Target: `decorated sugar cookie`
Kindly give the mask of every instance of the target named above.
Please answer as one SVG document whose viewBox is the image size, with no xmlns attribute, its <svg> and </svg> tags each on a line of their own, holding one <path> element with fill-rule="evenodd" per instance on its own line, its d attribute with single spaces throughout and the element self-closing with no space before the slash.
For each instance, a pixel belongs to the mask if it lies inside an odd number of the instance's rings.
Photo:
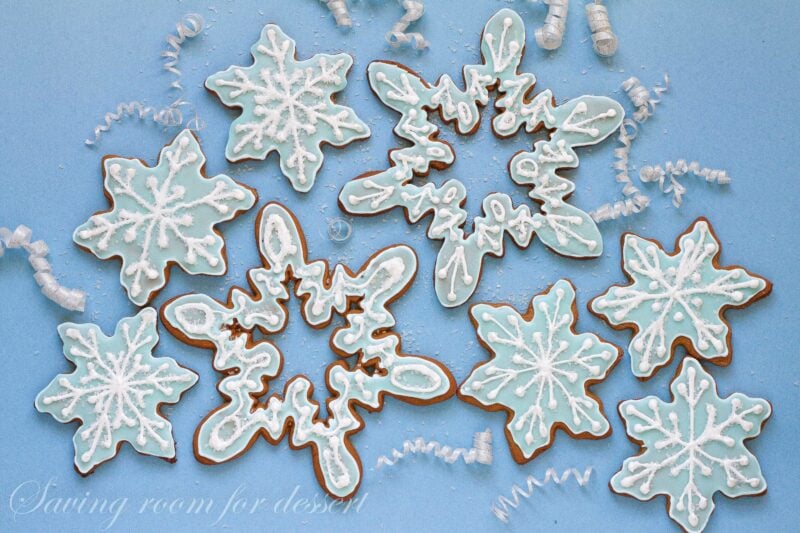
<svg viewBox="0 0 800 533">
<path fill-rule="evenodd" d="M 113 336 L 107 338 L 95 324 L 64 323 L 57 328 L 64 344 L 64 356 L 76 366 L 74 372 L 59 375 L 36 397 L 36 410 L 49 414 L 62 423 L 80 420 L 81 424 L 74 437 L 76 471 L 87 476 L 100 464 L 113 458 L 123 443 L 128 442 L 137 452 L 175 461 L 175 447 L 171 425 L 160 413 L 161 405 L 177 403 L 183 393 L 194 385 L 198 378 L 196 374 L 182 367 L 169 357 L 155 357 L 151 354 L 158 342 L 156 310 L 146 307 L 137 315 L 120 321 Z"/>
<path fill-rule="evenodd" d="M 227 267 L 222 236 L 214 229 L 218 223 L 230 220 L 253 206 L 256 200 L 256 192 L 224 175 L 207 178 L 203 172 L 205 157 L 197 140 L 191 130 L 184 130 L 168 145 L 162 149 L 156 167 L 148 167 L 142 160 L 107 156 L 103 162 L 105 192 L 111 203 L 111 209 L 94 215 L 75 230 L 73 238 L 77 244 L 102 259 L 117 257 L 122 261 L 120 280 L 132 302 L 140 306 L 147 304 L 168 281 L 168 269 L 173 262 L 190 274 L 223 275 Z"/>
<path fill-rule="evenodd" d="M 470 313 L 480 341 L 493 355 L 489 361 L 477 365 L 459 389 L 459 397 L 486 410 L 502 410 L 507 412 L 506 436 L 516 462 L 523 463 L 531 460 L 552 444 L 556 428 L 560 428 L 576 438 L 602 438 L 610 434 L 611 428 L 599 401 L 587 388 L 593 384 L 603 380 L 623 355 L 618 348 L 592 333 L 575 333 L 574 327 L 577 316 L 574 287 L 569 281 L 560 280 L 545 292 L 534 297 L 528 312 L 524 316 L 508 305 L 480 304 L 472 306 Z"/>
<path fill-rule="evenodd" d="M 632 283 L 624 286 L 614 286 L 591 302 L 589 309 L 617 329 L 631 328 L 635 332 L 629 348 L 633 373 L 642 380 L 653 376 L 658 369 L 669 364 L 676 345 L 681 344 L 692 355 L 724 366 L 731 361 L 730 330 L 723 316 L 725 309 L 746 306 L 771 292 L 771 282 L 740 267 L 719 267 L 720 245 L 709 222 L 701 217 L 677 240 L 675 253 L 669 255 L 658 242 L 641 238 L 633 234 L 624 234 L 622 268 Z"/>
<path fill-rule="evenodd" d="M 701 366 L 697 360 L 689 358 L 683 360 L 678 373 L 671 384 L 672 401 L 666 402 L 654 396 L 621 402 L 619 409 L 631 440 L 641 446 L 640 453 L 625 460 L 621 470 L 612 477 L 610 485 L 614 492 L 645 501 L 660 495 L 667 496 L 669 517 L 687 531 L 695 532 L 704 530 L 714 508 L 714 496 L 718 491 L 729 497 L 761 495 L 767 491 L 767 485 L 756 457 L 745 447 L 744 442 L 760 434 L 762 426 L 771 414 L 771 404 L 765 400 L 737 393 L 725 398 L 719 397 L 714 379 Z"/>
<path fill-rule="evenodd" d="M 404 209 L 409 223 L 415 223 L 429 215 L 433 216 L 428 229 L 429 238 L 443 241 L 436 261 L 435 289 L 442 306 L 453 307 L 463 304 L 475 291 L 481 274 L 483 258 L 487 255 L 499 257 L 504 254 L 504 238 L 507 233 L 518 247 L 527 247 L 535 234 L 550 249 L 565 256 L 579 258 L 598 257 L 602 252 L 602 237 L 590 215 L 567 202 L 575 187 L 572 181 L 560 175 L 558 170 L 578 167 L 576 147 L 598 144 L 618 128 L 623 119 L 623 109 L 616 101 L 605 97 L 582 96 L 557 106 L 549 89 L 533 95 L 535 75 L 517 73 L 525 43 L 525 26 L 518 14 L 504 8 L 487 22 L 481 43 L 483 64 L 465 66 L 463 70 L 465 89 L 461 90 L 449 76 L 444 75 L 432 86 L 415 73 L 396 63 L 375 61 L 367 68 L 370 86 L 382 103 L 402 114 L 394 132 L 412 145 L 390 151 L 390 169 L 365 174 L 346 184 L 338 197 L 342 209 L 351 214 L 372 215 L 397 207 Z M 511 179 L 518 184 L 533 188 L 528 195 L 539 205 L 536 212 L 526 205 L 515 207 L 507 194 L 492 193 L 483 200 L 483 215 L 475 218 L 473 233 L 467 234 L 464 227 L 468 215 L 465 209 L 466 186 L 458 180 L 449 180 L 438 186 L 431 182 L 415 185 L 415 178 L 452 164 L 456 155 L 453 146 L 438 138 L 439 127 L 430 119 L 429 113 L 438 111 L 444 122 L 454 122 L 457 132 L 466 135 L 474 133 L 480 124 L 480 106 L 488 105 L 491 89 L 498 91 L 493 105 L 499 112 L 492 122 L 493 131 L 500 137 L 510 137 L 522 128 L 529 133 L 545 128 L 551 133 L 547 139 L 536 142 L 532 151 L 523 151 L 514 156 L 509 165 Z"/>
<path fill-rule="evenodd" d="M 356 115 L 353 109 L 333 102 L 333 95 L 343 90 L 347 84 L 346 75 L 352 64 L 352 57 L 343 53 L 334 55 L 318 54 L 307 60 L 297 61 L 295 54 L 295 42 L 276 25 L 268 24 L 251 50 L 255 62 L 249 67 L 233 66 L 206 79 L 206 87 L 217 95 L 225 106 L 241 108 L 241 115 L 231 124 L 226 152 L 227 159 L 233 162 L 249 159 L 265 159 L 273 150 L 279 153 L 281 169 L 296 191 L 307 192 L 312 188 L 323 161 L 322 145 L 327 143 L 339 147 L 369 136 L 371 130 Z"/>
<path fill-rule="evenodd" d="M 398 244 L 374 254 L 356 274 L 340 264 L 331 270 L 323 260 L 308 261 L 304 235 L 293 215 L 283 207 L 272 202 L 262 209 L 257 224 L 257 239 L 264 266 L 248 271 L 251 293 L 235 287 L 224 304 L 203 294 L 190 294 L 173 299 L 162 308 L 163 321 L 178 338 L 190 344 L 214 349 L 214 368 L 225 375 L 218 387 L 225 401 L 201 422 L 195 435 L 195 455 L 204 463 L 220 463 L 241 456 L 261 435 L 275 445 L 288 433 L 291 448 L 311 447 L 318 480 L 325 491 L 339 499 L 353 496 L 361 480 L 361 463 L 350 438 L 365 426 L 355 407 L 379 411 L 387 394 L 412 403 L 429 403 L 445 399 L 454 393 L 453 379 L 445 367 L 426 357 L 402 354 L 399 336 L 390 331 L 396 321 L 386 306 L 404 292 L 416 274 L 416 256 L 410 248 Z M 336 356 L 326 370 L 326 383 L 330 396 L 326 403 L 328 416 L 320 416 L 318 403 L 313 398 L 313 383 L 301 374 L 288 379 L 282 394 L 276 391 L 267 397 L 269 382 L 280 374 L 284 355 L 270 339 L 262 340 L 252 335 L 257 328 L 266 336 L 282 331 L 288 321 L 285 303 L 289 297 L 289 280 L 296 280 L 295 292 L 302 300 L 303 319 L 315 329 L 329 325 L 335 313 L 344 317 L 344 325 L 333 331 L 330 344 Z"/>
</svg>

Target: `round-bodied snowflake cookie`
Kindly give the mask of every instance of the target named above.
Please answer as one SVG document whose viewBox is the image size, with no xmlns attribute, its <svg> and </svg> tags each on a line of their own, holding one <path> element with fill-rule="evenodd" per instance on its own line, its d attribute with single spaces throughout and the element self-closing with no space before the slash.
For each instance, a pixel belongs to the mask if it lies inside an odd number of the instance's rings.
<svg viewBox="0 0 800 533">
<path fill-rule="evenodd" d="M 579 160 L 574 148 L 600 143 L 620 126 L 624 113 L 622 107 L 609 97 L 582 96 L 556 106 L 552 92 L 546 90 L 534 95 L 535 75 L 517 72 L 526 42 L 524 24 L 516 12 L 503 8 L 486 23 L 481 43 L 483 64 L 465 66 L 463 70 L 465 89 L 460 90 L 450 76 L 444 75 L 432 86 L 415 73 L 396 63 L 376 61 L 368 66 L 368 77 L 371 88 L 383 103 L 402 115 L 393 132 L 413 145 L 389 151 L 390 169 L 362 175 L 346 184 L 338 197 L 342 210 L 355 215 L 373 215 L 397 207 L 404 209 L 409 223 L 415 223 L 429 215 L 433 217 L 427 232 L 429 238 L 443 241 L 437 257 L 434 282 L 439 301 L 446 307 L 460 306 L 473 294 L 478 284 L 485 255 L 500 257 L 504 254 L 504 238 L 507 233 L 516 245 L 523 248 L 529 246 L 535 234 L 551 250 L 568 257 L 593 258 L 602 254 L 602 236 L 588 213 L 566 202 L 575 188 L 573 182 L 557 173 L 562 169 L 578 167 Z M 536 142 L 532 151 L 518 152 L 509 163 L 510 176 L 515 183 L 532 188 L 528 195 L 537 203 L 538 213 L 526 205 L 514 207 L 508 194 L 492 193 L 482 201 L 483 215 L 475 218 L 473 232 L 468 235 L 464 228 L 468 215 L 464 208 L 467 189 L 460 180 L 448 180 L 440 186 L 430 182 L 415 186 L 415 178 L 451 165 L 455 158 L 453 146 L 438 138 L 439 128 L 430 118 L 428 113 L 437 112 L 446 123 L 454 122 L 457 132 L 466 135 L 476 132 L 480 121 L 480 107 L 488 105 L 490 90 L 497 90 L 494 106 L 498 111 L 491 125 L 498 137 L 512 137 L 522 126 L 529 133 L 547 129 L 550 137 Z"/>
<path fill-rule="evenodd" d="M 602 438 L 610 434 L 611 427 L 603 413 L 601 403 L 587 388 L 593 384 L 603 380 L 622 357 L 622 350 L 591 333 L 575 333 L 574 326 L 577 316 L 574 287 L 569 281 L 560 280 L 546 291 L 534 297 L 527 313 L 522 315 L 508 305 L 478 304 L 471 307 L 470 315 L 481 343 L 493 354 L 491 360 L 477 365 L 459 389 L 459 397 L 486 410 L 503 410 L 507 412 L 506 436 L 515 459 L 519 463 L 530 461 L 552 444 L 556 428 L 561 428 L 575 438 Z"/>
<path fill-rule="evenodd" d="M 291 448 L 311 447 L 316 475 L 323 489 L 336 498 L 351 498 L 361 482 L 361 463 L 350 438 L 365 425 L 355 406 L 378 412 L 387 394 L 418 405 L 450 398 L 455 388 L 451 375 L 444 366 L 426 357 L 402 354 L 399 336 L 390 331 L 396 321 L 386 306 L 404 292 L 416 274 L 417 262 L 413 250 L 403 245 L 390 246 L 373 255 L 356 274 L 341 264 L 332 269 L 322 260 L 308 261 L 304 235 L 293 215 L 280 204 L 270 203 L 262 209 L 257 224 L 257 241 L 264 266 L 248 271 L 251 293 L 233 287 L 225 304 L 202 294 L 190 294 L 173 299 L 162 308 L 163 320 L 171 332 L 186 343 L 214 349 L 214 369 L 226 375 L 217 386 L 225 401 L 202 421 L 195 434 L 195 456 L 203 463 L 216 464 L 241 456 L 261 435 L 275 445 L 288 433 Z M 280 374 L 284 357 L 272 341 L 254 335 L 256 329 L 268 336 L 284 330 L 288 320 L 285 304 L 290 295 L 289 282 L 295 280 L 295 292 L 302 301 L 302 316 L 311 327 L 322 328 L 330 323 L 335 313 L 344 317 L 344 325 L 333 330 L 330 344 L 337 357 L 326 369 L 326 383 L 330 396 L 326 403 L 327 417 L 320 416 L 320 407 L 313 397 L 313 383 L 304 375 L 296 375 L 287 381 L 282 395 L 276 392 L 261 400 L 269 392 L 269 382 Z"/>
<path fill-rule="evenodd" d="M 35 406 L 38 411 L 49 414 L 63 424 L 80 419 L 81 425 L 74 435 L 75 467 L 81 475 L 89 475 L 99 464 L 114 458 L 123 442 L 129 442 L 137 452 L 163 458 L 171 462 L 175 461 L 175 446 L 170 422 L 159 413 L 160 405 L 177 403 L 183 393 L 196 383 L 198 376 L 168 357 L 155 357 L 151 354 L 158 342 L 156 310 L 146 307 L 138 315 L 120 320 L 113 336 L 107 338 L 95 324 L 62 323 L 58 329 L 63 345 L 64 356 L 76 366 L 71 374 L 60 374 L 36 397 Z"/>
<path fill-rule="evenodd" d="M 723 316 L 725 310 L 732 307 L 744 307 L 770 293 L 772 285 L 769 281 L 740 267 L 719 267 L 720 244 L 709 222 L 701 217 L 677 239 L 675 252 L 670 255 L 657 242 L 626 233 L 622 239 L 623 251 L 622 268 L 632 283 L 624 286 L 614 286 L 590 302 L 589 309 L 616 329 L 633 329 L 635 333 L 629 347 L 633 373 L 642 380 L 652 377 L 658 369 L 670 363 L 676 345 L 680 344 L 692 355 L 720 365 L 727 365 L 731 358 L 730 329 Z"/>
<path fill-rule="evenodd" d="M 338 147 L 369 136 L 369 127 L 357 117 L 353 109 L 333 102 L 333 95 L 343 90 L 347 84 L 346 75 L 352 64 L 352 57 L 343 53 L 334 55 L 318 54 L 307 60 L 298 61 L 295 55 L 295 42 L 276 25 L 269 24 L 264 27 L 259 40 L 250 48 L 255 62 L 248 67 L 233 66 L 206 79 L 206 87 L 217 95 L 225 106 L 241 108 L 241 115 L 231 124 L 226 152 L 227 159 L 233 162 L 249 159 L 265 159 L 272 150 L 279 153 L 281 170 L 296 191 L 307 192 L 312 188 L 323 161 L 322 145 L 326 143 Z"/>
<path fill-rule="evenodd" d="M 761 495 L 766 492 L 767 486 L 756 457 L 745 447 L 744 442 L 759 435 L 763 425 L 771 413 L 771 404 L 765 400 L 737 393 L 720 399 L 714 380 L 695 359 L 688 358 L 683 360 L 679 370 L 671 385 L 672 401 L 666 402 L 656 397 L 624 401 L 618 406 L 630 439 L 641 447 L 640 454 L 625 460 L 621 470 L 612 477 L 610 485 L 614 492 L 645 501 L 660 495 L 667 496 L 669 517 L 687 531 L 695 532 L 704 530 L 714 508 L 714 496 L 718 491 L 730 497 Z"/>
<path fill-rule="evenodd" d="M 140 306 L 146 305 L 167 283 L 169 266 L 174 263 L 190 274 L 224 275 L 227 267 L 223 238 L 215 229 L 216 224 L 230 220 L 253 206 L 257 197 L 254 191 L 222 174 L 209 178 L 204 175 L 205 157 L 194 134 L 188 129 L 183 131 L 168 145 L 162 148 L 156 167 L 148 167 L 143 160 L 109 156 L 103 159 L 103 170 L 105 193 L 111 203 L 111 209 L 94 215 L 74 231 L 74 241 L 101 259 L 119 257 L 122 262 L 120 280 L 132 302 Z"/>
</svg>

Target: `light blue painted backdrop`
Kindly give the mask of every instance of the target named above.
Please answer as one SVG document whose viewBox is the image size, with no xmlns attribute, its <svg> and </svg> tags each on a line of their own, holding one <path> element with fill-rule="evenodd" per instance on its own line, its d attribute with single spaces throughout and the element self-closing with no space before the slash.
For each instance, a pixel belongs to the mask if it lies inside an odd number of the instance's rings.
<svg viewBox="0 0 800 533">
<path fill-rule="evenodd" d="M 799 360 L 797 250 L 797 105 L 800 2 L 609 2 L 612 22 L 622 42 L 616 58 L 605 63 L 593 54 L 580 2 L 574 2 L 563 47 L 555 53 L 542 52 L 533 43 L 533 29 L 543 21 L 545 7 L 523 1 L 429 1 L 421 28 L 432 43 L 428 52 L 394 51 L 383 44 L 383 33 L 400 14 L 395 2 L 364 0 L 353 4 L 354 31 L 338 31 L 322 5 L 313 0 L 213 2 L 3 2 L 0 20 L 0 162 L 0 225 L 27 224 L 51 246 L 51 259 L 63 284 L 88 290 L 90 302 L 84 315 L 65 312 L 40 296 L 23 255 L 11 251 L 0 262 L 0 323 L 3 411 L 0 424 L 0 529 L 99 529 L 108 524 L 109 513 L 60 512 L 39 502 L 33 490 L 53 479 L 47 498 L 128 499 L 115 526 L 204 530 L 219 527 L 375 529 L 605 530 L 675 530 L 660 501 L 642 503 L 610 493 L 606 482 L 625 458 L 638 449 L 627 440 L 614 406 L 622 399 L 665 393 L 675 362 L 644 385 L 631 376 L 627 355 L 607 381 L 593 389 L 604 401 L 615 432 L 602 441 L 574 441 L 559 433 L 553 448 L 525 466 L 514 464 L 502 435 L 503 415 L 483 412 L 455 399 L 424 409 L 389 399 L 382 413 L 366 416 L 366 429 L 353 439 L 365 466 L 361 512 L 316 514 L 275 511 L 274 504 L 299 487 L 295 497 L 321 497 L 308 454 L 258 442 L 246 456 L 220 467 L 203 466 L 194 460 L 190 445 L 196 424 L 219 401 L 209 352 L 184 346 L 163 330 L 158 352 L 196 370 L 202 378 L 177 407 L 168 409 L 179 447 L 176 465 L 137 455 L 129 448 L 84 480 L 71 469 L 73 425 L 61 425 L 33 410 L 34 395 L 57 373 L 68 370 L 55 329 L 63 320 L 94 321 L 109 333 L 119 318 L 136 312 L 118 282 L 118 262 L 101 262 L 72 245 L 73 228 L 107 204 L 101 190 L 100 158 L 109 153 L 152 160 L 176 132 L 131 122 L 117 126 L 92 150 L 82 143 L 102 114 L 120 101 L 139 98 L 154 104 L 168 103 L 170 77 L 160 69 L 164 37 L 184 12 L 197 11 L 207 19 L 207 32 L 184 48 L 185 96 L 195 103 L 208 126 L 199 134 L 209 159 L 208 174 L 227 173 L 258 190 L 260 203 L 278 199 L 294 210 L 305 227 L 311 256 L 360 265 L 375 249 L 397 242 L 414 246 L 421 260 L 415 285 L 394 307 L 406 351 L 437 356 L 460 380 L 488 354 L 477 344 L 465 307 L 446 311 L 435 301 L 431 279 L 437 245 L 424 239 L 424 226 L 407 226 L 400 212 L 355 221 L 353 239 L 336 245 L 325 237 L 323 219 L 339 214 L 335 199 L 341 185 L 362 172 L 384 168 L 396 117 L 373 97 L 363 75 L 369 61 L 380 58 L 403 62 L 430 80 L 478 60 L 478 35 L 489 16 L 503 5 L 518 8 L 528 26 L 528 49 L 522 66 L 562 100 L 590 92 L 624 98 L 617 88 L 631 74 L 652 85 L 668 70 L 674 86 L 635 144 L 633 162 L 639 164 L 683 157 L 728 169 L 735 182 L 724 191 L 688 177 L 689 195 L 680 211 L 650 186 L 652 210 L 622 222 L 604 224 L 605 254 L 598 260 L 580 262 L 557 257 L 536 242 L 525 252 L 509 246 L 504 261 L 489 260 L 475 300 L 506 301 L 524 309 L 532 295 L 564 276 L 578 287 L 579 329 L 595 331 L 624 346 L 630 334 L 614 332 L 584 311 L 587 300 L 623 277 L 619 267 L 619 235 L 628 228 L 669 244 L 698 215 L 708 215 L 723 241 L 723 263 L 739 263 L 775 282 L 774 294 L 746 311 L 729 312 L 735 354 L 730 368 L 711 367 L 724 394 L 737 390 L 773 401 L 774 412 L 761 437 L 751 443 L 770 486 L 766 497 L 729 500 L 720 496 L 708 531 L 790 530 L 797 519 Z M 204 77 L 232 64 L 248 64 L 250 47 L 266 22 L 277 22 L 296 39 L 299 54 L 346 51 L 356 56 L 350 83 L 341 100 L 355 107 L 373 130 L 372 138 L 341 151 L 330 150 L 314 191 L 297 195 L 279 173 L 277 160 L 231 165 L 222 158 L 229 124 L 234 115 L 201 88 Z M 485 116 L 478 135 L 458 139 L 448 127 L 442 136 L 456 146 L 457 164 L 431 179 L 458 177 L 469 185 L 468 207 L 474 215 L 484 194 L 495 190 L 525 194 L 510 183 L 504 166 L 512 153 L 531 144 L 523 135 L 502 143 L 491 136 Z M 496 436 L 495 464 L 490 468 L 416 458 L 388 471 L 372 469 L 378 456 L 418 435 L 457 446 L 470 445 L 474 431 L 490 427 Z M 257 263 L 253 227 L 257 209 L 224 226 L 230 267 L 225 278 L 190 277 L 177 270 L 155 304 L 192 289 L 220 296 Z M 513 512 L 505 527 L 488 510 L 493 500 L 530 474 L 540 475 L 549 467 L 595 467 L 587 488 L 548 486 Z M 304 371 L 320 384 L 329 353 L 326 332 L 315 333 L 294 315 L 287 331 L 277 339 L 286 356 L 286 375 Z M 619 196 L 611 168 L 613 141 L 582 152 L 574 202 L 588 209 Z M 213 499 L 209 514 L 137 512 L 145 498 L 187 499 Z M 232 494 L 268 502 L 260 512 L 219 515 Z"/>
</svg>

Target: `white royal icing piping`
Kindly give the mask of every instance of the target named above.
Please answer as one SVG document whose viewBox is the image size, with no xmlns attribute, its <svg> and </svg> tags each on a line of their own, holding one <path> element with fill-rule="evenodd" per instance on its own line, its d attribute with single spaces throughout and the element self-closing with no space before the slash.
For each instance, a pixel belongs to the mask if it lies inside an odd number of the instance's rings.
<svg viewBox="0 0 800 533">
<path fill-rule="evenodd" d="M 349 437 L 364 426 L 354 410 L 355 405 L 376 410 L 382 407 L 384 393 L 411 400 L 435 401 L 449 395 L 452 377 L 439 365 L 423 357 L 401 354 L 398 335 L 386 332 L 396 322 L 386 306 L 406 287 L 416 272 L 416 259 L 411 248 L 396 245 L 379 252 L 356 274 L 350 274 L 341 264 L 330 270 L 324 261 L 307 261 L 302 233 L 290 212 L 277 204 L 267 204 L 260 214 L 259 245 L 265 267 L 253 269 L 247 274 L 255 292 L 251 295 L 234 288 L 226 306 L 207 296 L 194 294 L 180 297 L 164 307 L 165 321 L 190 339 L 214 345 L 214 368 L 227 375 L 218 385 L 227 402 L 209 415 L 197 430 L 196 453 L 207 461 L 218 463 L 240 455 L 258 432 L 266 432 L 271 443 L 280 439 L 291 420 L 290 443 L 296 447 L 314 444 L 316 467 L 323 488 L 335 497 L 350 497 L 357 489 L 361 476 L 357 454 L 349 444 Z M 277 376 L 283 356 L 270 340 L 254 341 L 247 331 L 235 336 L 229 327 L 236 323 L 249 330 L 257 327 L 268 334 L 282 330 L 288 320 L 282 303 L 289 298 L 288 281 L 296 279 L 295 291 L 304 300 L 303 316 L 312 327 L 328 325 L 334 312 L 345 317 L 345 325 L 335 330 L 330 341 L 337 352 L 358 357 L 354 365 L 341 358 L 329 365 L 326 373 L 331 399 L 327 404 L 328 418 L 318 419 L 319 405 L 311 398 L 311 382 L 303 375 L 288 380 L 282 396 L 274 392 L 262 403 L 257 398 L 268 392 L 263 383 Z"/>
</svg>

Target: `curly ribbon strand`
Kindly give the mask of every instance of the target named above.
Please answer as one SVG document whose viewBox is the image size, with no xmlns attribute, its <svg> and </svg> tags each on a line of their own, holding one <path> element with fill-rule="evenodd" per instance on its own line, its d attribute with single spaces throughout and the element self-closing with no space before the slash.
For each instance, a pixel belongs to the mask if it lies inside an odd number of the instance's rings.
<svg viewBox="0 0 800 533">
<path fill-rule="evenodd" d="M 182 125 L 184 117 L 180 108 L 190 104 L 182 98 L 183 88 L 181 82 L 182 74 L 178 67 L 182 45 L 185 41 L 198 35 L 202 32 L 205 23 L 201 15 L 194 13 L 188 13 L 176 25 L 176 34 L 168 34 L 165 39 L 170 49 L 163 51 L 160 55 L 166 59 L 162 68 L 174 76 L 169 89 L 177 91 L 177 97 L 168 105 L 161 108 L 154 107 L 137 100 L 120 103 L 116 106 L 115 110 L 107 113 L 103 117 L 102 122 L 93 128 L 94 139 L 86 139 L 85 144 L 89 146 L 95 145 L 103 134 L 109 131 L 113 123 L 120 122 L 127 117 L 136 117 L 142 120 L 148 120 L 165 127 L 176 127 Z M 193 122 L 197 130 L 202 129 L 201 120 L 195 115 Z"/>
<path fill-rule="evenodd" d="M 181 84 L 182 74 L 178 67 L 182 45 L 185 41 L 198 35 L 202 32 L 205 22 L 201 15 L 194 13 L 189 13 L 182 18 L 176 25 L 176 34 L 170 34 L 166 36 L 165 40 L 170 49 L 166 50 L 161 53 L 162 57 L 166 58 L 163 68 L 175 77 L 174 81 L 170 84 L 170 88 L 182 93 L 184 88 Z"/>
<path fill-rule="evenodd" d="M 618 47 L 618 40 L 611 27 L 606 6 L 603 5 L 600 0 L 597 0 L 593 3 L 586 4 L 585 9 L 588 24 L 592 34 L 593 47 L 598 56 L 607 57 L 613 56 L 616 52 Z"/>
<path fill-rule="evenodd" d="M 590 215 L 596 223 L 629 216 L 640 212 L 647 208 L 650 202 L 650 198 L 639 190 L 634 184 L 629 174 L 629 162 L 633 140 L 637 137 L 639 125 L 647 121 L 654 112 L 657 104 L 661 102 L 661 96 L 669 89 L 669 76 L 665 72 L 663 85 L 657 84 L 649 91 L 637 77 L 631 77 L 622 82 L 622 88 L 626 93 L 631 103 L 636 109 L 634 113 L 634 119 L 625 119 L 620 127 L 618 139 L 621 145 L 614 150 L 615 161 L 613 167 L 617 172 L 615 180 L 623 186 L 622 192 L 625 198 L 613 203 L 607 203 L 592 211 Z"/>
<path fill-rule="evenodd" d="M 543 26 L 539 28 L 535 31 L 535 38 L 539 47 L 546 50 L 556 50 L 561 46 L 566 26 L 566 22 L 569 6 L 569 0 L 544 0 L 548 7 L 548 11 Z"/>
<path fill-rule="evenodd" d="M 441 459 L 450 464 L 454 463 L 460 459 L 467 464 L 476 463 L 490 465 L 493 461 L 492 438 L 491 430 L 487 429 L 483 431 L 474 433 L 473 446 L 470 450 L 463 448 L 453 448 L 435 441 L 427 441 L 421 437 L 403 442 L 402 451 L 395 449 L 390 452 L 391 458 L 381 455 L 377 461 L 376 467 L 393 466 L 401 459 L 412 454 L 427 454 Z"/>
<path fill-rule="evenodd" d="M 669 76 L 665 72 L 663 85 L 656 84 L 652 89 L 652 93 L 643 85 L 639 79 L 635 77 L 631 77 L 622 82 L 622 88 L 628 96 L 631 102 L 635 106 L 634 118 L 637 123 L 643 123 L 654 113 L 656 105 L 661 102 L 661 96 L 669 90 Z"/>
<path fill-rule="evenodd" d="M 114 111 L 108 112 L 104 115 L 102 123 L 95 126 L 93 130 L 95 139 L 85 139 L 85 144 L 90 146 L 96 144 L 99 140 L 102 134 L 109 131 L 114 122 L 120 122 L 127 117 L 136 117 L 142 120 L 150 120 L 155 123 L 167 127 L 172 127 L 180 125 L 183 121 L 183 116 L 181 110 L 177 107 L 169 106 L 159 109 L 145 104 L 139 101 L 131 101 L 118 104 Z"/>
<path fill-rule="evenodd" d="M 597 223 L 609 220 L 613 220 L 641 212 L 650 204 L 650 198 L 639 190 L 634 184 L 629 174 L 629 160 L 632 144 L 638 133 L 637 123 L 630 119 L 625 119 L 620 127 L 618 139 L 621 145 L 614 150 L 615 161 L 612 167 L 617 171 L 616 182 L 622 184 L 622 191 L 625 199 L 611 203 L 604 204 L 589 214 Z"/>
<path fill-rule="evenodd" d="M 41 240 L 31 243 L 32 229 L 20 224 L 13 232 L 4 227 L 0 227 L 0 257 L 4 256 L 4 249 L 23 248 L 28 254 L 28 260 L 34 270 L 34 279 L 41 289 L 42 294 L 66 310 L 83 312 L 86 300 L 85 292 L 75 289 L 69 289 L 60 285 L 52 273 L 52 267 L 47 258 L 49 249 L 46 243 Z"/>
<path fill-rule="evenodd" d="M 522 499 L 527 499 L 531 497 L 536 487 L 540 488 L 550 483 L 561 485 L 567 483 L 572 476 L 580 487 L 586 486 L 590 480 L 593 471 L 593 467 L 587 467 L 582 475 L 576 468 L 565 469 L 560 475 L 556 469 L 552 467 L 546 470 L 544 478 L 541 481 L 532 475 L 528 476 L 525 481 L 525 488 L 515 484 L 511 489 L 510 499 L 500 495 L 496 503 L 492 504 L 491 509 L 494 515 L 504 523 L 508 523 L 511 508 L 515 509 L 519 506 Z"/>
<path fill-rule="evenodd" d="M 405 11 L 404 15 L 396 22 L 386 35 L 387 42 L 394 47 L 399 47 L 406 44 L 411 44 L 417 49 L 423 49 L 429 46 L 428 42 L 420 32 L 406 32 L 407 28 L 422 17 L 424 13 L 424 3 L 420 0 L 399 0 L 400 4 Z"/>
<path fill-rule="evenodd" d="M 352 20 L 350 16 L 346 0 L 320 0 L 320 2 L 324 3 L 334 18 L 337 26 L 350 27 L 352 26 Z"/>
<path fill-rule="evenodd" d="M 674 164 L 671 160 L 665 164 L 665 168 L 658 165 L 654 166 L 645 166 L 640 171 L 640 178 L 642 182 L 658 182 L 660 190 L 666 194 L 673 193 L 672 203 L 678 209 L 682 204 L 682 198 L 686 191 L 686 187 L 677 180 L 688 173 L 704 179 L 710 183 L 716 183 L 720 185 L 726 185 L 730 183 L 731 179 L 725 170 L 702 167 L 695 161 L 688 163 L 683 159 L 679 159 Z"/>
</svg>

